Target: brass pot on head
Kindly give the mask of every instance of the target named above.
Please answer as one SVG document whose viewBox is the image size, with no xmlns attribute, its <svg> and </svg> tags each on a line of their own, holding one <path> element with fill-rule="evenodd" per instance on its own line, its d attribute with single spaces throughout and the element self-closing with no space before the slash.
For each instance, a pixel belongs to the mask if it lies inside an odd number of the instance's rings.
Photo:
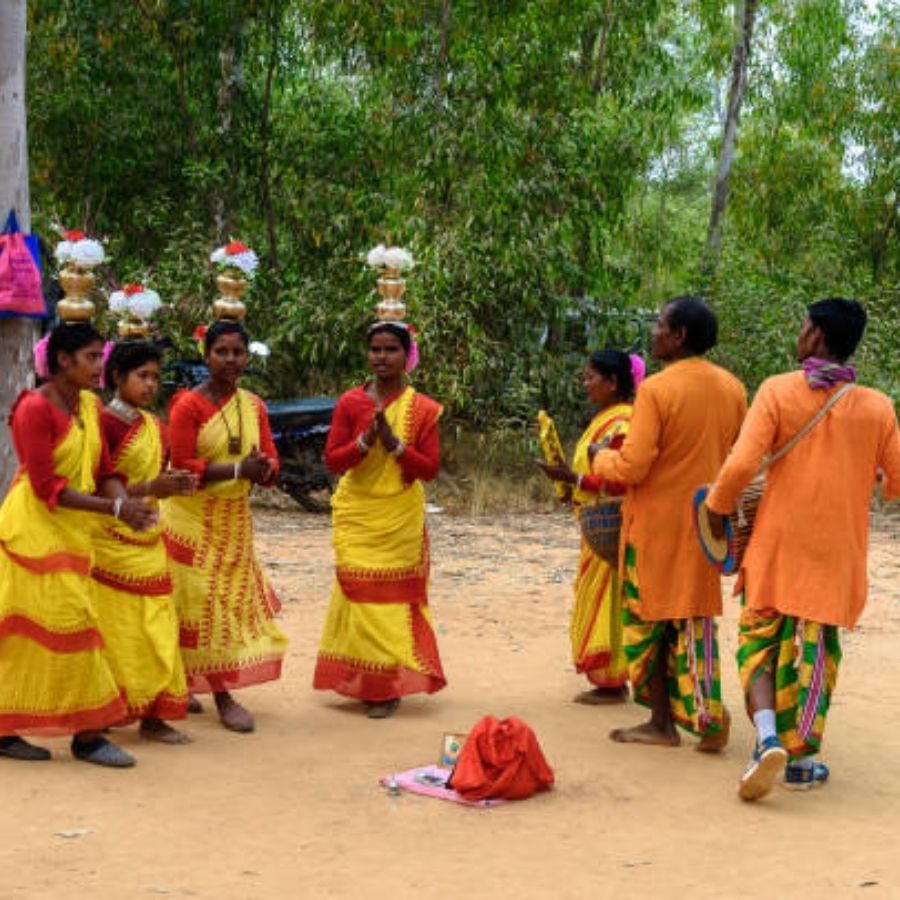
<svg viewBox="0 0 900 900">
<path fill-rule="evenodd" d="M 117 330 L 120 338 L 134 340 L 145 338 L 149 332 L 149 323 L 135 317 L 124 317 L 119 321 Z"/>
<path fill-rule="evenodd" d="M 57 302 L 57 313 L 60 319 L 69 323 L 90 321 L 94 314 L 95 308 L 94 303 L 86 298 L 95 284 L 95 277 L 92 272 L 72 263 L 68 263 L 59 271 L 59 282 L 66 296 Z"/>
<path fill-rule="evenodd" d="M 216 283 L 221 295 L 213 302 L 213 312 L 214 318 L 241 321 L 246 315 L 246 307 L 240 298 L 249 286 L 248 282 L 238 270 L 227 270 L 217 276 Z"/>
<path fill-rule="evenodd" d="M 406 291 L 406 282 L 401 276 L 399 270 L 385 267 L 376 282 L 378 291 L 382 298 L 376 309 L 376 314 L 381 321 L 404 321 L 406 308 L 403 298 Z"/>
</svg>

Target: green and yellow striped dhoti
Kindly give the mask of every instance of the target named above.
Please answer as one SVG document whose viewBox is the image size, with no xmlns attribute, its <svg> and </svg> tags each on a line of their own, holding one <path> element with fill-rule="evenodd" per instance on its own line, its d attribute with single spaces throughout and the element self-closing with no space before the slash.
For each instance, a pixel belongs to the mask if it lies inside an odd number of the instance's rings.
<svg viewBox="0 0 900 900">
<path fill-rule="evenodd" d="M 746 699 L 755 680 L 765 671 L 775 671 L 776 726 L 779 738 L 793 760 L 819 752 L 828 710 L 836 683 L 841 651 L 837 626 L 827 625 L 776 613 L 767 615 L 744 607 L 740 620 L 737 658 L 742 686 Z"/>
<path fill-rule="evenodd" d="M 643 621 L 639 615 L 639 592 L 635 548 L 627 544 L 625 552 L 625 574 L 622 593 L 623 613 L 623 637 L 635 702 L 650 708 L 650 679 L 660 659 L 665 659 L 666 681 L 672 717 L 676 724 L 698 736 L 714 734 L 722 730 L 723 707 L 721 699 L 720 668 L 716 620 L 711 617 L 654 621 Z"/>
</svg>

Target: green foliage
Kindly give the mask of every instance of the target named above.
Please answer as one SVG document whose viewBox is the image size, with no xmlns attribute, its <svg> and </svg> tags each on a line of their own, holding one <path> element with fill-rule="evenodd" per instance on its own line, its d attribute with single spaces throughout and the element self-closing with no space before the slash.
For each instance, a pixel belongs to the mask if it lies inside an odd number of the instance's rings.
<svg viewBox="0 0 900 900">
<path fill-rule="evenodd" d="M 715 97 L 721 96 L 733 39 L 731 5 L 718 0 L 501 0 L 490 5 L 453 0 L 354 2 L 350 0 L 197 0 L 46 0 L 29 6 L 29 123 L 35 229 L 48 233 L 54 221 L 109 236 L 116 282 L 147 276 L 172 307 L 160 321 L 182 352 L 191 352 L 190 332 L 207 317 L 214 290 L 207 254 L 231 236 L 255 247 L 264 263 L 249 296 L 249 326 L 274 352 L 261 376 L 268 393 L 281 396 L 342 389 L 364 373 L 364 334 L 374 303 L 374 278 L 360 257 L 380 240 L 408 246 L 418 261 L 407 286 L 410 314 L 419 329 L 424 361 L 415 381 L 474 429 L 507 427 L 517 434 L 543 405 L 574 429 L 581 414 L 579 375 L 586 351 L 601 344 L 646 342 L 646 328 L 628 315 L 647 315 L 676 292 L 707 291 L 723 317 L 720 357 L 752 385 L 792 363 L 790 344 L 809 299 L 842 291 L 867 301 L 873 320 L 861 360 L 867 378 L 898 398 L 898 183 L 898 13 L 888 4 L 872 15 L 856 0 L 768 1 L 761 6 L 719 269 L 711 284 L 700 273 L 718 128 Z"/>
</svg>

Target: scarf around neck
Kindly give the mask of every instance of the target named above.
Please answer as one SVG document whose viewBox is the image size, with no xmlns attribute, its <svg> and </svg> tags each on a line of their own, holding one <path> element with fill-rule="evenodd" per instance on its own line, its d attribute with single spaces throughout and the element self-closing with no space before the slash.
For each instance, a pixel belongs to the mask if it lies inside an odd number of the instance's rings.
<svg viewBox="0 0 900 900">
<path fill-rule="evenodd" d="M 801 366 L 809 385 L 813 389 L 828 389 L 839 383 L 856 381 L 856 370 L 854 366 L 840 364 L 816 357 L 808 357 L 802 361 Z"/>
</svg>

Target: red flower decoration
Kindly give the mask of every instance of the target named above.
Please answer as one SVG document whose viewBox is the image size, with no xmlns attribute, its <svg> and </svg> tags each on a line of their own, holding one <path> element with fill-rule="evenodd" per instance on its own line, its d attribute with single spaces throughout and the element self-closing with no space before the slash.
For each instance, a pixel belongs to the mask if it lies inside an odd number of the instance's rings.
<svg viewBox="0 0 900 900">
<path fill-rule="evenodd" d="M 226 255 L 237 255 L 248 251 L 249 247 L 245 244 L 239 241 L 233 241 L 227 245 L 225 249 Z"/>
<path fill-rule="evenodd" d="M 204 339 L 207 331 L 207 327 L 204 323 L 196 326 L 192 335 L 195 341 L 200 341 Z"/>
<path fill-rule="evenodd" d="M 143 285 L 139 283 L 129 283 L 124 286 L 123 291 L 126 296 L 132 296 L 136 294 L 141 293 L 144 291 Z"/>
<path fill-rule="evenodd" d="M 83 240 L 85 237 L 85 233 L 81 231 L 75 230 L 66 230 L 65 233 L 65 239 L 70 242 Z"/>
<path fill-rule="evenodd" d="M 410 334 L 414 336 L 418 333 L 418 329 L 413 325 L 408 325 L 408 330 Z"/>
</svg>

